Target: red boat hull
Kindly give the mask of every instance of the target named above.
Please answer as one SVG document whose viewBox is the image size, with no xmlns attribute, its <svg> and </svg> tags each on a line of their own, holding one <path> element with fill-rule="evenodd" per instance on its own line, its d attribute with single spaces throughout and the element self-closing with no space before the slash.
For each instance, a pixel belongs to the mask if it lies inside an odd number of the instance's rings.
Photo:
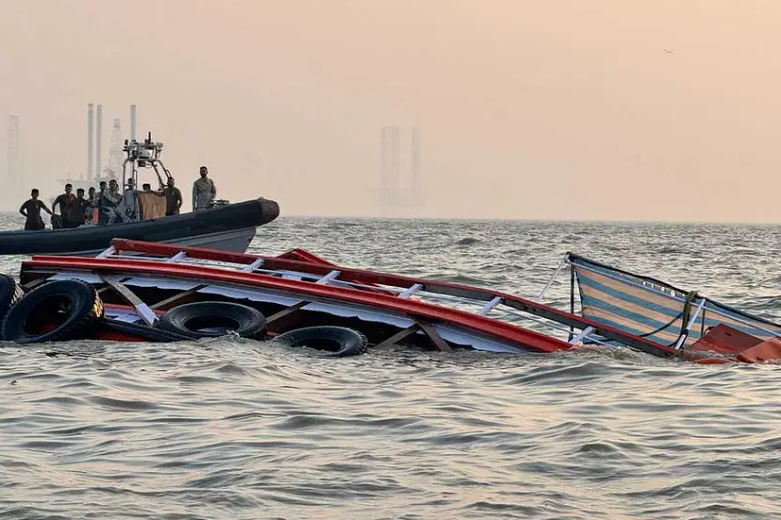
<svg viewBox="0 0 781 520">
<path fill-rule="evenodd" d="M 209 287 L 212 294 L 229 293 L 234 287 L 243 291 L 283 295 L 301 308 L 311 305 L 326 305 L 378 310 L 417 324 L 427 335 L 432 336 L 424 324 L 454 328 L 466 334 L 511 346 L 516 351 L 552 352 L 570 350 L 578 338 L 570 342 L 485 315 L 500 303 L 513 310 L 539 317 L 661 357 L 672 357 L 702 363 L 722 362 L 724 358 L 713 357 L 696 349 L 678 350 L 582 317 L 512 295 L 486 289 L 337 266 L 304 250 L 294 249 L 276 257 L 268 257 L 198 248 L 117 239 L 113 241 L 114 250 L 103 257 L 36 256 L 22 264 L 21 279 L 24 284 L 56 274 L 79 276 L 102 273 L 132 281 L 136 279 L 157 280 Z M 486 307 L 478 313 L 435 304 L 411 297 L 418 290 L 455 297 L 465 296 Z M 731 358 L 738 361 L 765 360 L 775 352 L 776 345 L 768 345 L 752 354 L 749 350 Z M 179 261 L 175 257 L 239 265 L 239 270 Z M 104 338 L 127 339 L 133 335 L 105 332 Z M 140 254 L 167 257 L 154 259 L 135 256 Z M 393 287 L 397 292 L 389 295 L 388 287 Z M 300 275 L 295 280 L 284 273 Z"/>
</svg>

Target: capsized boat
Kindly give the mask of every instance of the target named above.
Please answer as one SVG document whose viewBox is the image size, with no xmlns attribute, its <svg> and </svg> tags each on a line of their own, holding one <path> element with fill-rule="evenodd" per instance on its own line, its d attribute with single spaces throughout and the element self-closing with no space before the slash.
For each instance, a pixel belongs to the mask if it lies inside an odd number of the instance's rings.
<svg viewBox="0 0 781 520">
<path fill-rule="evenodd" d="M 100 305 L 87 295 L 81 300 L 85 309 L 100 307 L 108 321 L 143 325 L 184 335 L 198 334 L 202 330 L 216 327 L 226 319 L 235 318 L 209 305 L 215 302 L 231 303 L 253 308 L 263 315 L 265 337 L 274 337 L 306 327 L 317 326 L 346 327 L 360 332 L 373 347 L 381 347 L 403 342 L 445 350 L 462 347 L 501 352 L 551 352 L 571 347 L 566 341 L 518 326 L 505 319 L 486 316 L 506 298 L 510 308 L 522 309 L 530 303 L 488 290 L 337 266 L 303 250 L 294 250 L 279 257 L 269 257 L 166 244 L 116 239 L 111 247 L 96 257 L 35 256 L 21 265 L 20 280 L 29 293 L 20 302 L 52 283 L 77 280 L 88 284 L 99 292 Z M 169 314 L 192 304 L 207 304 L 190 326 L 172 322 Z M 5 339 L 14 341 L 22 337 L 66 339 L 60 335 L 51 336 L 50 323 L 43 323 L 45 335 L 4 335 Z M 12 316 L 15 306 L 7 316 L 5 323 L 39 321 L 26 316 Z M 480 305 L 482 312 L 473 312 L 460 308 L 470 302 Z M 45 298 L 36 304 L 45 308 Z"/>
<path fill-rule="evenodd" d="M 21 265 L 20 279 L 27 294 L 9 309 L 2 331 L 3 339 L 23 343 L 93 337 L 105 339 L 171 341 L 217 335 L 233 330 L 246 337 L 281 340 L 297 344 L 318 345 L 342 355 L 401 344 L 447 351 L 462 348 L 508 353 L 565 351 L 587 343 L 627 347 L 653 355 L 703 363 L 736 361 L 751 362 L 773 359 L 773 345 L 779 344 L 780 326 L 657 281 L 605 266 L 568 253 L 555 273 L 567 265 L 572 269 L 570 312 L 521 297 L 485 288 L 342 267 L 299 249 L 272 257 L 121 239 L 115 239 L 112 246 L 96 257 L 35 256 Z M 659 314 L 662 306 L 671 317 L 662 326 L 641 316 Z M 69 311 L 53 322 L 51 314 L 52 302 Z M 575 311 L 578 295 L 582 306 L 580 314 Z M 0 297 L 0 313 L 8 308 Z M 623 301 L 615 295 L 619 293 L 628 295 Z M 554 280 L 540 293 L 540 300 Z M 15 293 L 4 288 L 0 294 Z"/>
<path fill-rule="evenodd" d="M 273 221 L 279 214 L 278 202 L 262 198 L 231 204 L 227 201 L 217 201 L 213 207 L 196 212 L 165 216 L 165 198 L 155 193 L 133 190 L 138 198 L 141 211 L 140 220 L 100 225 L 85 225 L 75 228 L 64 228 L 29 231 L 0 231 L 0 255 L 15 255 L 48 254 L 90 256 L 98 254 L 111 245 L 111 239 L 124 238 L 202 247 L 233 252 L 245 252 L 256 233 L 257 227 Z M 166 185 L 171 175 L 161 159 L 163 143 L 153 141 L 151 131 L 145 140 L 126 142 L 123 149 L 127 156 L 123 163 L 121 186 L 131 179 L 135 188 L 139 186 L 139 169 L 153 169 L 160 187 Z M 129 209 L 120 206 L 119 213 Z"/>
</svg>

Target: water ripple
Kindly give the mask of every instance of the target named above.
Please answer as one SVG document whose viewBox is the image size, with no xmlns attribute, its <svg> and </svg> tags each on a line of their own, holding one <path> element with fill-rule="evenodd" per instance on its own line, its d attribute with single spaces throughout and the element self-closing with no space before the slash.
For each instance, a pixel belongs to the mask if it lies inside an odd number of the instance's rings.
<svg viewBox="0 0 781 520">
<path fill-rule="evenodd" d="M 31 347 L 0 345 L 0 519 L 153 518 L 170 520 L 284 518 L 541 518 L 545 519 L 638 518 L 767 518 L 781 516 L 776 483 L 781 479 L 781 379 L 778 366 L 697 366 L 618 349 L 587 347 L 557 355 L 497 355 L 474 352 L 446 354 L 405 349 L 372 351 L 356 359 L 332 360 L 259 342 L 213 340 L 172 345 L 77 342 Z M 553 274 L 561 254 L 569 250 L 665 279 L 769 316 L 781 315 L 777 268 L 781 229 L 771 226 L 441 221 L 284 218 L 262 229 L 251 250 L 271 255 L 300 246 L 339 263 L 493 287 L 534 296 Z M 547 299 L 567 305 L 567 280 L 552 284 Z M 16 272 L 20 258 L 5 259 L 5 272 Z"/>
</svg>

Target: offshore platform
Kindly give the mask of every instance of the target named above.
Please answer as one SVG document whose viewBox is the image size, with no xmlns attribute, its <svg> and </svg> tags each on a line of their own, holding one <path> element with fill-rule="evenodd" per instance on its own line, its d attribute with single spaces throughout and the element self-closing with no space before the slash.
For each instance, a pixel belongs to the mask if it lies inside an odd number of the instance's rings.
<svg viewBox="0 0 781 520">
<path fill-rule="evenodd" d="M 397 216 L 402 213 L 407 213 L 409 209 L 422 207 L 424 203 L 420 162 L 420 143 L 421 133 L 419 125 L 410 127 L 409 152 L 409 160 L 406 165 L 407 174 L 403 175 L 404 165 L 401 159 L 401 127 L 397 125 L 383 126 L 381 132 L 381 146 L 379 200 L 382 216 L 387 217 Z"/>
</svg>

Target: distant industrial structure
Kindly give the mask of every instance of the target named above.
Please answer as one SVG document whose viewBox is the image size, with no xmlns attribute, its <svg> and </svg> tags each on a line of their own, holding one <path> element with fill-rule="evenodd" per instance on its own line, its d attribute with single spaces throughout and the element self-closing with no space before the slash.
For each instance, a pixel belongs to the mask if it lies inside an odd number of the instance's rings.
<svg viewBox="0 0 781 520">
<path fill-rule="evenodd" d="M 72 183 L 74 191 L 79 188 L 86 191 L 91 187 L 97 188 L 101 181 L 107 182 L 113 179 L 121 180 L 124 157 L 121 123 L 119 118 L 114 118 L 108 158 L 108 166 L 104 169 L 102 160 L 103 154 L 102 130 L 103 126 L 103 106 L 99 104 L 87 103 L 87 155 L 86 176 L 82 173 L 76 177 L 69 175 L 65 178 L 56 180 L 60 186 L 66 183 Z M 130 105 L 131 128 L 135 126 L 136 116 L 136 105 Z"/>
<path fill-rule="evenodd" d="M 401 147 L 401 128 L 397 125 L 382 126 L 381 133 L 380 186 L 380 194 L 379 201 L 383 216 L 392 216 L 404 209 L 421 207 L 424 203 L 422 191 L 420 160 L 420 129 L 417 125 L 410 128 L 409 162 L 407 166 L 408 175 L 402 175 Z"/>
<path fill-rule="evenodd" d="M 91 181 L 93 177 L 93 159 L 94 155 L 93 146 L 94 122 L 94 114 L 93 103 L 88 103 L 88 121 L 87 128 L 88 140 L 87 163 L 87 181 Z"/>
<path fill-rule="evenodd" d="M 102 136 L 103 105 L 98 104 L 94 113 L 93 108 L 93 103 L 88 103 L 88 122 L 87 131 L 88 135 L 87 152 L 87 172 L 86 179 L 89 183 L 99 179 L 110 178 L 114 176 L 120 177 L 124 158 L 121 121 L 118 117 L 113 119 L 112 130 L 109 152 L 108 166 L 103 170 L 102 163 L 102 153 L 103 149 Z M 130 105 L 130 116 L 131 140 L 135 139 L 136 120 L 137 110 L 136 105 Z M 93 145 L 93 127 L 94 129 L 94 148 Z M 92 122 L 95 115 L 96 119 Z"/>
<path fill-rule="evenodd" d="M 130 141 L 136 141 L 136 105 L 134 104 L 130 106 Z"/>
<path fill-rule="evenodd" d="M 59 190 L 65 182 L 71 182 L 74 188 L 96 186 L 102 180 L 121 177 L 124 158 L 121 122 L 119 118 L 113 118 L 111 139 L 108 152 L 108 164 L 103 167 L 103 142 L 102 138 L 103 122 L 103 105 L 87 103 L 87 151 L 86 172 L 83 170 L 75 175 L 69 175 L 56 180 Z M 30 187 L 40 187 L 43 193 L 48 192 L 47 183 L 55 180 L 51 177 L 40 175 L 31 178 L 29 173 L 22 172 L 20 141 L 20 116 L 12 114 L 8 116 L 8 124 L 5 163 L 0 162 L 0 184 L 3 188 L 0 192 L 0 205 L 5 209 L 17 208 L 19 203 L 29 196 Z M 136 118 L 137 112 L 136 105 L 130 105 L 131 138 L 135 137 Z M 0 148 L 0 161 L 2 161 L 2 148 Z"/>
<path fill-rule="evenodd" d="M 120 118 L 114 118 L 112 128 L 112 132 L 109 153 L 109 162 L 108 169 L 112 172 L 118 172 L 121 170 L 124 159 L 121 123 Z"/>
<path fill-rule="evenodd" d="M 121 176 L 124 159 L 123 143 L 121 122 L 119 118 L 113 118 L 111 140 L 109 145 L 108 166 L 104 169 L 102 165 L 102 153 L 103 149 L 102 138 L 102 130 L 103 108 L 100 104 L 96 106 L 96 118 L 93 126 L 93 104 L 89 102 L 88 107 L 87 175 L 86 180 L 90 182 Z M 130 105 L 130 116 L 131 140 L 135 139 L 136 118 L 137 112 L 136 105 Z M 94 137 L 95 144 L 93 148 L 93 127 L 95 131 Z"/>
<path fill-rule="evenodd" d="M 95 171 L 98 176 L 101 174 L 102 154 L 102 109 L 103 109 L 102 105 L 97 105 L 96 136 L 96 148 L 95 167 Z M 92 181 L 92 175 L 88 178 Z"/>
<path fill-rule="evenodd" d="M 19 151 L 19 117 L 15 115 L 10 115 L 9 118 L 8 132 L 7 151 L 6 188 L 10 188 L 15 192 L 18 188 L 20 184 Z"/>
<path fill-rule="evenodd" d="M 20 118 L 16 115 L 9 115 L 8 120 L 8 125 L 5 162 L 5 168 L 0 170 L 3 174 L 0 178 L 2 181 L 2 191 L 0 191 L 0 204 L 5 208 L 13 207 L 18 201 L 21 196 L 20 188 L 21 184 L 20 147 Z"/>
</svg>

